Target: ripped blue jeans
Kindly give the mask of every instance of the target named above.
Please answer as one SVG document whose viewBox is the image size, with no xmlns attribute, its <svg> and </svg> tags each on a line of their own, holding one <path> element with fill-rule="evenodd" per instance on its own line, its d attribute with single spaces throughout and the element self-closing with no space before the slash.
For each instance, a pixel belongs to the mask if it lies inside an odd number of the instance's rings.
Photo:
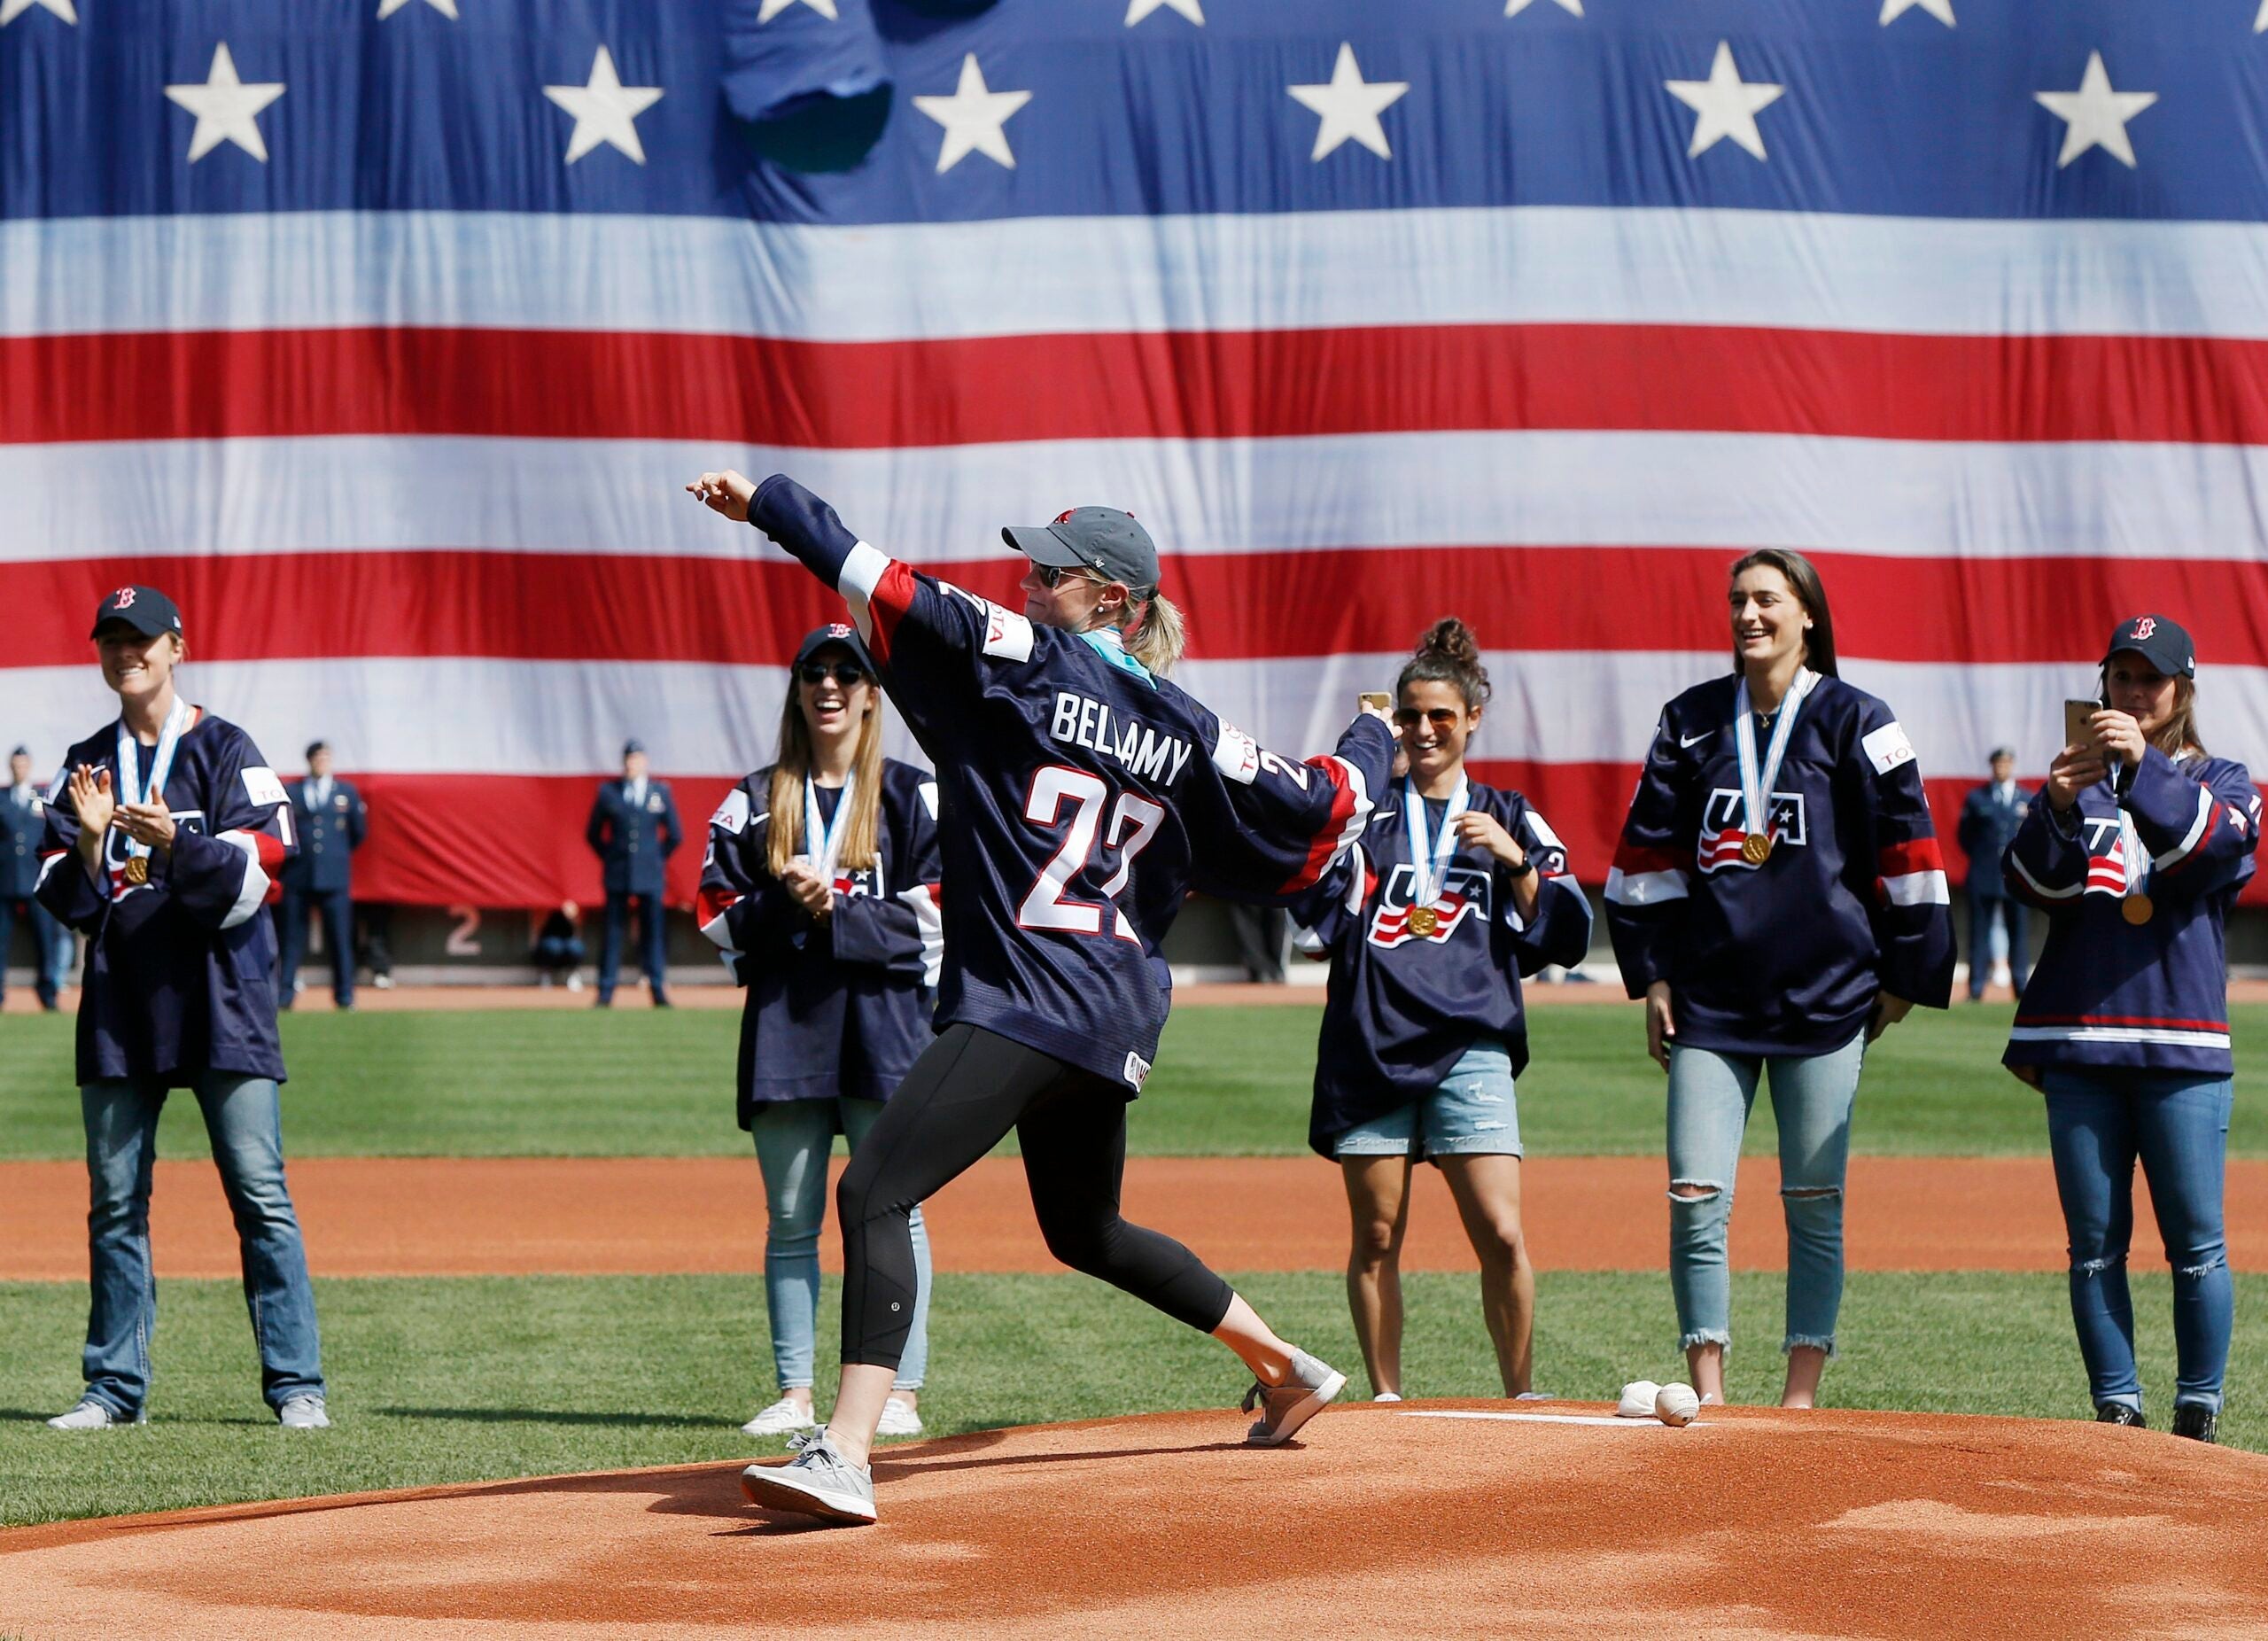
<svg viewBox="0 0 2268 1641">
<path fill-rule="evenodd" d="M 1782 1201 L 1789 1240 L 1784 1351 L 1808 1346 L 1832 1353 L 1844 1282 L 1844 1202 L 1851 1120 L 1865 1046 L 1863 1030 L 1840 1047 L 1824 1054 L 1760 1056 L 1674 1046 L 1668 1082 L 1667 1124 L 1671 1194 L 1671 1280 L 1683 1349 L 1711 1342 L 1728 1347 L 1730 1289 L 1727 1243 L 1742 1139 L 1761 1077 L 1767 1079 L 1779 1135 Z"/>
<path fill-rule="evenodd" d="M 2173 1276 L 2173 1324 L 2179 1365 L 2175 1401 L 2219 1411 L 2233 1332 L 2233 1286 L 2225 1251 L 2223 1209 L 2227 1133 L 2233 1108 L 2233 1080 L 2194 1073 L 2066 1069 L 2042 1069 L 2051 1150 L 2069 1239 L 2071 1309 L 2093 1402 L 2142 1407 L 2126 1262 L 2133 1224 L 2132 1177 L 2138 1159 L 2144 1171 Z"/>
</svg>

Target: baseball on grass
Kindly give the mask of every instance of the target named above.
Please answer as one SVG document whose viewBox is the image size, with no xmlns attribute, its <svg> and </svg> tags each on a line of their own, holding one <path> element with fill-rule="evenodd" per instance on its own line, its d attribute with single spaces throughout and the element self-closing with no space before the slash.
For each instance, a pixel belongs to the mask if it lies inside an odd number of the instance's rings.
<svg viewBox="0 0 2268 1641">
<path fill-rule="evenodd" d="M 1657 1396 L 1660 1388 L 1655 1381 L 1639 1380 L 1626 1384 L 1622 1389 L 1616 1412 L 1618 1417 L 1628 1419 L 1643 1419 L 1655 1416 Z"/>
<path fill-rule="evenodd" d="M 1682 1383 L 1672 1383 L 1659 1388 L 1655 1398 L 1654 1412 L 1664 1424 L 1678 1427 L 1689 1425 L 1697 1417 L 1700 1408 L 1699 1397 L 1691 1388 Z"/>
</svg>

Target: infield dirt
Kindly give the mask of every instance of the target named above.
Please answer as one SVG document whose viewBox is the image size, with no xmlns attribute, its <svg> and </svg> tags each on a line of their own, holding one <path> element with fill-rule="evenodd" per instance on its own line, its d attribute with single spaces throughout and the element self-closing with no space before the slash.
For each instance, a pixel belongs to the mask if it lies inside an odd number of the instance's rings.
<svg viewBox="0 0 2268 1641">
<path fill-rule="evenodd" d="M 2094 1425 L 1848 1412 L 1717 1412 L 1684 1431 L 1565 1404 L 1508 1416 L 1500 1404 L 1333 1410 L 1285 1450 L 1244 1449 L 1239 1414 L 1177 1414 L 998 1431 L 897 1448 L 876 1468 L 882 1521 L 872 1529 L 817 1530 L 747 1505 L 734 1466 L 705 1466 L 66 1523 L 0 1534 L 0 1614 L 32 1637 L 301 1637 L 700 1635 L 962 1636 L 1700 1635 L 2259 1636 L 2268 1625 L 2268 1458 Z"/>
</svg>

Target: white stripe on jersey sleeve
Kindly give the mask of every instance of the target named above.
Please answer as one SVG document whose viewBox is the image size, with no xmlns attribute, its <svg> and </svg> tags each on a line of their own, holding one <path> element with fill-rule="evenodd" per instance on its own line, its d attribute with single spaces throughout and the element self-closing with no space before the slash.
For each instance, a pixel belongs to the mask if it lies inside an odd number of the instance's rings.
<svg viewBox="0 0 2268 1641">
<path fill-rule="evenodd" d="M 264 904 L 270 881 L 260 863 L 256 844 L 250 835 L 241 830 L 231 830 L 219 834 L 218 841 L 231 844 L 242 851 L 245 857 L 245 876 L 237 896 L 221 922 L 221 929 L 233 928 L 249 920 Z"/>
<path fill-rule="evenodd" d="M 1896 906 L 1949 905 L 1949 890 L 1946 875 L 1943 870 L 1934 869 L 1885 877 L 1882 881 L 1888 900 Z"/>
<path fill-rule="evenodd" d="M 1610 903 L 1635 906 L 1655 905 L 1689 897 L 1689 891 L 1686 875 L 1679 869 L 1627 874 L 1618 867 L 1611 867 L 1604 893 Z"/>
<path fill-rule="evenodd" d="M 2008 858 L 2008 861 L 2036 895 L 2047 899 L 2058 899 L 2078 897 L 2085 886 L 2083 883 L 2059 889 L 2052 889 L 2041 884 L 2024 865 L 2021 858 L 2012 853 Z"/>
<path fill-rule="evenodd" d="M 2197 808 L 2191 828 L 2179 843 L 2164 854 L 2153 858 L 2154 869 L 2163 870 L 2185 859 L 2194 850 L 2204 836 L 2212 815 L 2216 800 L 2210 789 L 2200 784 Z"/>
</svg>

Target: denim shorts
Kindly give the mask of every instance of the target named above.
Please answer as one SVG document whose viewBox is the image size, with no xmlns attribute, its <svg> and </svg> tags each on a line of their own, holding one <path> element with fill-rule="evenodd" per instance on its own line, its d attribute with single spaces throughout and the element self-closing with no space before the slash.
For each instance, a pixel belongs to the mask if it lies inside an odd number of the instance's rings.
<svg viewBox="0 0 2268 1641">
<path fill-rule="evenodd" d="M 1470 1047 L 1431 1094 L 1342 1132 L 1335 1141 L 1334 1153 L 1339 1157 L 1407 1155 L 1415 1160 L 1456 1155 L 1522 1155 L 1514 1084 L 1508 1051 L 1501 1042 L 1485 1039 Z"/>
</svg>

